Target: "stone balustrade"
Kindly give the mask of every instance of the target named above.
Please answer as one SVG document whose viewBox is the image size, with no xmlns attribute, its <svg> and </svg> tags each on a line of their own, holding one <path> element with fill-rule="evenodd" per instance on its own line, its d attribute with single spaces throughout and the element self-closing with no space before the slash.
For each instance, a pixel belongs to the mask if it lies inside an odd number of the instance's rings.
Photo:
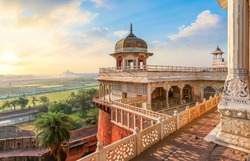
<svg viewBox="0 0 250 161">
<path fill-rule="evenodd" d="M 131 104 L 140 103 L 147 102 L 148 98 L 147 96 L 143 96 L 139 97 L 135 97 L 129 98 L 118 100 L 115 101 L 127 104 Z"/>
<path fill-rule="evenodd" d="M 135 129 L 133 134 L 125 138 L 105 147 L 104 148 L 100 140 L 97 146 L 97 151 L 85 157 L 78 160 L 79 161 L 111 161 L 122 160 L 126 161 L 131 159 L 153 145 L 160 141 L 189 123 L 209 110 L 218 105 L 221 97 L 220 95 L 212 98 L 211 96 L 209 100 L 205 100 L 199 104 L 198 103 L 192 108 L 187 107 L 185 111 L 178 113 L 178 111 L 175 111 L 175 115 L 164 119 L 160 115 L 158 118 L 156 123 L 140 131 L 138 127 L 133 128 Z M 127 107 L 119 103 L 115 105 L 122 105 L 121 108 Z"/>
<path fill-rule="evenodd" d="M 126 72 L 142 72 L 146 71 L 150 72 L 154 71 L 161 72 L 227 72 L 227 68 L 225 67 L 220 68 L 202 67 L 194 67 L 176 66 L 169 66 L 151 65 L 144 65 L 142 66 L 133 66 L 117 67 L 99 68 L 99 73 L 109 73 Z"/>
<path fill-rule="evenodd" d="M 122 108 L 118 106 L 113 105 L 111 111 L 111 119 L 112 123 L 113 123 L 126 129 L 133 131 L 134 128 L 137 127 L 140 129 L 138 130 L 142 130 L 146 128 L 151 126 L 157 122 L 157 119 L 153 117 L 145 115 L 139 112 L 135 112 L 131 110 Z"/>
<path fill-rule="evenodd" d="M 165 114 L 160 113 L 145 109 L 140 108 L 135 106 L 130 105 L 115 101 L 112 101 L 112 104 L 117 106 L 122 107 L 122 108 L 131 110 L 135 112 L 138 112 L 147 116 L 149 116 L 157 119 L 157 118 L 161 117 L 165 119 L 166 118 L 171 117 Z"/>
</svg>

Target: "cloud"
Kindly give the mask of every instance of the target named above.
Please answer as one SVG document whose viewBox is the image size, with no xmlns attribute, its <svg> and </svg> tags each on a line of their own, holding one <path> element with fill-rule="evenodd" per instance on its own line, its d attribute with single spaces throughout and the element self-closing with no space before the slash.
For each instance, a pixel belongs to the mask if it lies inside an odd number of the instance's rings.
<svg viewBox="0 0 250 161">
<path fill-rule="evenodd" d="M 97 7 L 108 7 L 108 4 L 106 4 L 105 0 L 91 0 L 95 5 Z"/>
<path fill-rule="evenodd" d="M 114 32 L 115 35 L 121 38 L 122 38 L 128 35 L 129 31 L 127 30 L 122 30 Z"/>
<path fill-rule="evenodd" d="M 97 37 L 102 37 L 106 36 L 106 35 L 108 32 L 108 28 L 104 27 L 104 28 L 97 27 L 93 27 L 89 33 L 88 34 L 88 35 L 94 37 L 92 36 Z"/>
<path fill-rule="evenodd" d="M 210 10 L 206 10 L 204 11 L 198 15 L 196 20 L 188 26 L 183 25 L 179 27 L 179 32 L 168 36 L 171 40 L 175 40 L 188 37 L 191 36 L 195 36 L 200 35 L 207 32 L 211 31 L 211 28 L 216 28 L 220 20 L 219 16 L 215 14 L 212 14 Z"/>
<path fill-rule="evenodd" d="M 97 72 L 100 64 L 104 62 L 113 62 L 108 59 L 113 59 L 107 55 L 113 49 L 113 42 L 104 36 L 109 34 L 108 28 L 94 27 L 89 31 L 88 27 L 99 14 L 86 9 L 82 11 L 81 6 L 83 0 L 65 0 L 61 1 L 57 4 L 50 0 L 41 1 L 37 4 L 30 0 L 30 3 L 23 3 L 23 1 L 4 1 L 0 1 L 0 74 L 51 74 L 60 73 L 65 70 L 69 69 L 75 72 Z M 9 51 L 13 53 L 11 57 L 1 53 L 8 53 Z M 47 12 L 42 12 L 44 8 Z"/>
<path fill-rule="evenodd" d="M 205 10 L 198 15 L 195 21 L 188 25 L 182 25 L 178 27 L 178 32 L 167 36 L 165 40 L 155 40 L 150 43 L 150 50 L 156 54 L 148 60 L 149 62 L 154 61 L 152 62 L 157 62 L 163 65 L 177 65 L 176 62 L 178 62 L 178 65 L 185 66 L 211 66 L 212 62 L 212 56 L 210 53 L 215 49 L 218 44 L 222 50 L 226 53 L 227 45 L 227 25 L 226 21 L 216 14 L 212 14 L 210 10 Z"/>
<path fill-rule="evenodd" d="M 20 1 L 15 0 L 9 1 L 5 1 L 5 0 L 0 2 L 0 24 L 5 27 L 20 28 L 28 27 L 29 28 L 34 27 L 49 28 L 61 26 L 65 27 L 70 27 L 73 25 L 78 25 L 78 26 L 87 24 L 91 22 L 95 18 L 98 16 L 98 13 L 94 13 L 87 10 L 81 10 L 80 6 L 83 0 L 72 0 L 74 1 L 64 0 L 57 2 L 48 0 L 42 1 L 32 1 L 34 0 Z"/>
</svg>

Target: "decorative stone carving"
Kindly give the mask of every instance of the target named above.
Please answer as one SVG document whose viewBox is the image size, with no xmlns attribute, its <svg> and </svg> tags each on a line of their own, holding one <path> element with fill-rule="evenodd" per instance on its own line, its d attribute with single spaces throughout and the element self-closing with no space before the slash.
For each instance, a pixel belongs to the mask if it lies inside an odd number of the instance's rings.
<svg viewBox="0 0 250 161">
<path fill-rule="evenodd" d="M 171 118 L 166 121 L 164 121 L 164 126 L 163 127 L 165 137 L 166 136 L 177 130 L 177 126 L 176 128 L 177 122 L 176 117 L 173 117 Z"/>
<path fill-rule="evenodd" d="M 232 110 L 226 109 L 219 109 L 219 111 L 222 115 L 223 116 L 231 117 L 238 118 L 247 119 L 247 111 L 242 111 L 234 110 L 230 109 Z"/>
<path fill-rule="evenodd" d="M 221 119 L 221 127 L 222 131 L 237 135 L 246 137 L 250 137 L 250 121 L 248 120 L 236 118 L 228 117 L 223 116 Z"/>
<path fill-rule="evenodd" d="M 136 155 L 135 154 L 135 140 L 133 139 L 131 140 L 129 140 L 129 141 L 119 145 L 119 146 L 113 149 L 107 151 L 106 155 L 106 159 L 107 161 L 122 160 L 126 160 L 132 156 Z"/>
<path fill-rule="evenodd" d="M 229 70 L 228 68 L 228 72 L 231 76 L 232 75 L 244 76 L 248 74 L 248 70 L 244 69 L 236 68 L 230 68 Z"/>
<path fill-rule="evenodd" d="M 249 94 L 248 89 L 248 85 L 246 81 L 244 80 L 242 80 L 238 78 L 234 77 L 235 78 L 226 81 L 225 83 L 225 87 L 224 94 L 225 96 L 236 97 L 247 97 Z"/>
<path fill-rule="evenodd" d="M 196 107 L 192 107 L 191 109 L 190 107 L 190 120 L 192 120 L 198 117 L 199 115 Z"/>
<path fill-rule="evenodd" d="M 158 137 L 159 133 L 157 129 L 155 129 L 151 131 L 150 132 L 145 134 L 146 135 L 143 135 L 141 140 L 142 148 L 143 149 L 145 149 L 158 139 Z"/>
<path fill-rule="evenodd" d="M 186 125 L 187 123 L 188 125 L 189 119 L 189 111 L 187 110 L 184 111 L 179 114 L 179 128 L 180 128 Z"/>
<path fill-rule="evenodd" d="M 248 138 L 237 135 L 232 135 L 232 134 L 221 131 L 220 131 L 218 135 L 216 136 L 216 140 L 222 141 L 223 142 L 232 144 L 236 146 L 242 147 L 248 149 L 250 149 L 250 139 Z"/>
</svg>

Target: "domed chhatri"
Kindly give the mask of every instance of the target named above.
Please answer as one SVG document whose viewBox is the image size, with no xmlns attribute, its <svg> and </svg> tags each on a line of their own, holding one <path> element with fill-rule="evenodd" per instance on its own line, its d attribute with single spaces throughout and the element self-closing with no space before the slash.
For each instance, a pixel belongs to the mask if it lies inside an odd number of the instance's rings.
<svg viewBox="0 0 250 161">
<path fill-rule="evenodd" d="M 136 37 L 133 33 L 132 23 L 130 26 L 130 33 L 127 37 L 120 40 L 116 43 L 115 47 L 115 51 L 117 52 L 121 51 L 125 51 L 142 52 L 147 52 L 147 43 L 143 40 L 139 38 Z"/>
<path fill-rule="evenodd" d="M 147 47 L 148 49 L 147 43 L 143 40 L 139 38 L 136 37 L 133 33 L 133 28 L 131 23 L 130 28 L 130 32 L 128 36 L 118 41 L 115 46 L 115 52 L 111 54 L 110 55 L 114 57 L 116 60 L 116 67 L 122 69 L 122 68 L 126 69 L 141 68 L 145 67 L 147 64 L 147 59 L 148 57 L 153 55 L 153 53 L 148 53 Z"/>
<path fill-rule="evenodd" d="M 227 63 L 222 56 L 224 53 L 219 47 L 218 45 L 217 47 L 211 54 L 215 55 L 213 57 L 213 65 L 212 63 L 213 68 L 225 68 L 227 67 Z"/>
<path fill-rule="evenodd" d="M 221 55 L 225 53 L 224 52 L 223 53 L 219 47 L 218 45 L 217 47 L 211 54 L 217 55 Z"/>
</svg>

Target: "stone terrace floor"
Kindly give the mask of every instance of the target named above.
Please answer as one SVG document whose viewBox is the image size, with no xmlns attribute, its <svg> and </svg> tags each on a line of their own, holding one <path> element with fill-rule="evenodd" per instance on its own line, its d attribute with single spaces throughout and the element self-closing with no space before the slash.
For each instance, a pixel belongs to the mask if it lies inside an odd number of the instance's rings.
<svg viewBox="0 0 250 161">
<path fill-rule="evenodd" d="M 228 148 L 204 141 L 203 139 L 210 131 L 214 129 L 219 122 L 219 118 L 220 116 L 216 107 L 209 112 L 203 115 L 184 127 L 153 146 L 146 150 L 138 156 L 131 160 L 134 161 L 165 161 L 169 160 L 174 161 L 218 161 L 243 161 L 247 160 L 249 154 Z"/>
</svg>

